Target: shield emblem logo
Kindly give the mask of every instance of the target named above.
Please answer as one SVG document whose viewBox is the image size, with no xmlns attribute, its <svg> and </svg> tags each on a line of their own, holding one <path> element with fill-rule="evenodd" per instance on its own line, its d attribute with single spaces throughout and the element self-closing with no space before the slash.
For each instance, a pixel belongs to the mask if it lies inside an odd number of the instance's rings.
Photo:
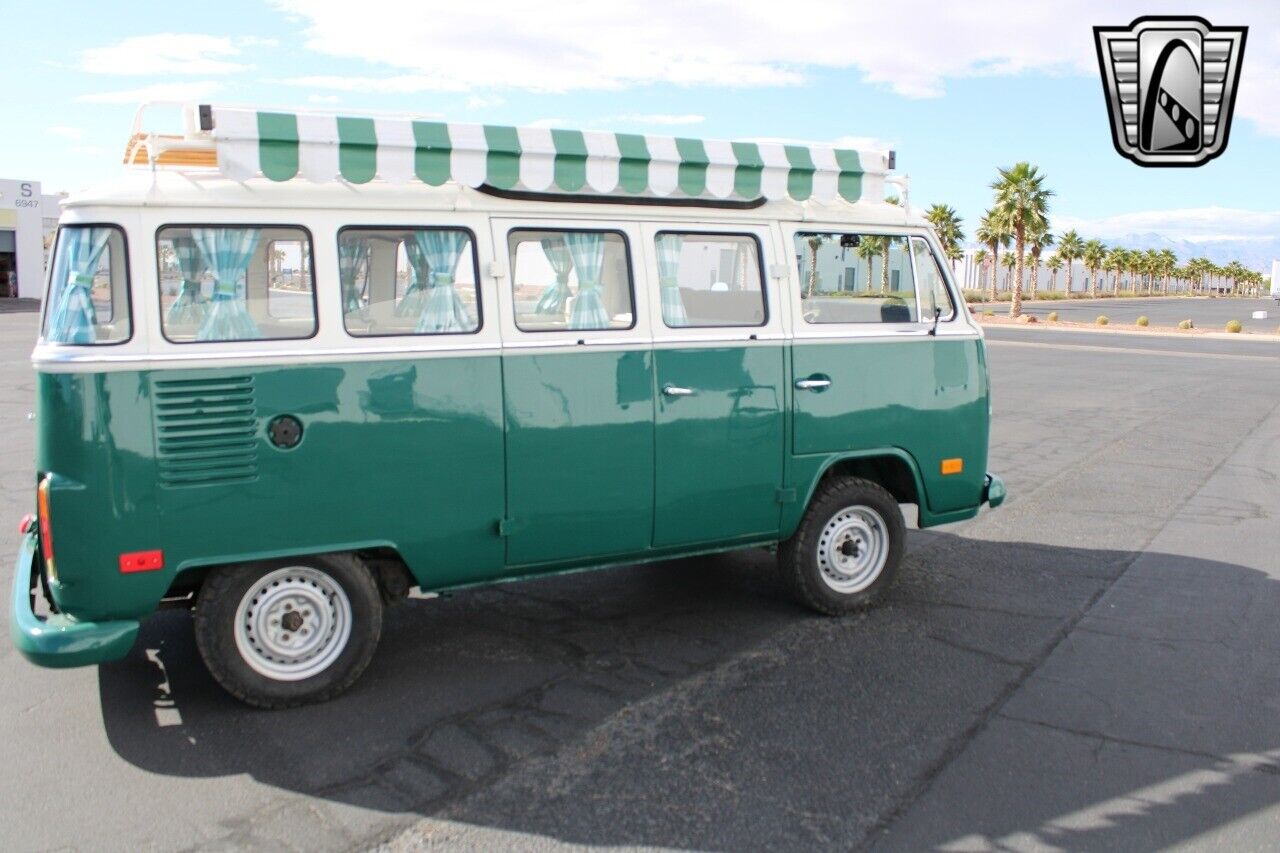
<svg viewBox="0 0 1280 853">
<path fill-rule="evenodd" d="M 1115 147 L 1121 155 L 1142 166 L 1196 167 L 1221 154 L 1226 147 L 1248 27 L 1215 27 L 1199 17 L 1141 17 L 1127 27 L 1094 27 L 1094 32 Z"/>
</svg>

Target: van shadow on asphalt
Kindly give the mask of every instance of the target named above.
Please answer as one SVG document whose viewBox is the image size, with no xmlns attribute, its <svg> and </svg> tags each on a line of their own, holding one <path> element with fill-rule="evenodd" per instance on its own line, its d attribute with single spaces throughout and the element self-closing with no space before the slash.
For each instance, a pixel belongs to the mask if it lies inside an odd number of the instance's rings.
<svg viewBox="0 0 1280 853">
<path fill-rule="evenodd" d="M 128 659 L 100 668 L 100 696 L 106 733 L 118 755 L 145 771 L 182 778 L 244 774 L 283 791 L 387 813 L 388 820 L 414 814 L 589 844 L 718 848 L 864 844 L 874 839 L 974 737 L 1005 737 L 988 720 L 1135 557 L 1135 553 L 975 540 L 929 531 L 916 532 L 891 601 L 874 611 L 837 621 L 812 615 L 786 600 L 774 577 L 772 555 L 759 551 L 542 579 L 392 607 L 375 660 L 350 692 L 327 704 L 282 712 L 254 712 L 218 689 L 198 659 L 188 613 L 167 611 L 144 623 L 140 641 Z M 1026 796 L 1014 810 L 993 807 L 954 820 L 928 847 L 974 833 L 990 838 L 1033 832 L 1068 848 L 1144 848 L 1194 837 L 1277 801 L 1279 763 L 1187 788 L 1061 834 L 1053 820 L 1169 781 L 1176 768 L 1157 759 L 1108 772 L 1106 762 L 1082 765 L 1009 737 L 1009 766 L 1041 763 L 1045 779 L 1064 774 L 1052 797 Z M 1225 587 L 1249 586 L 1271 606 L 1280 605 L 1280 588 L 1258 571 L 1221 562 L 1148 554 L 1182 572 L 1210 573 Z M 1263 753 L 1280 745 L 1261 726 L 1231 745 L 1230 753 Z M 1216 756 L 1181 756 L 1176 771 L 1222 773 Z M 249 832 L 245 824 L 219 819 L 232 832 Z"/>
</svg>

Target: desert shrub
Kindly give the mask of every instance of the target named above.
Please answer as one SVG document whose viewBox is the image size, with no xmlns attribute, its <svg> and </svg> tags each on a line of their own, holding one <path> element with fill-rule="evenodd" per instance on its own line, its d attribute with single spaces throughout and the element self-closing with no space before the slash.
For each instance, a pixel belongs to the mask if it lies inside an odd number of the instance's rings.
<svg viewBox="0 0 1280 853">
<path fill-rule="evenodd" d="M 1149 326 L 1149 318 L 1144 315 L 1138 317 L 1136 321 L 1136 325 L 1140 327 L 1145 327 Z"/>
<path fill-rule="evenodd" d="M 985 295 L 984 291 L 971 289 L 963 290 L 963 297 L 965 302 L 971 304 L 985 302 Z"/>
<path fill-rule="evenodd" d="M 997 302 L 1012 302 L 1012 293 L 1007 291 L 1005 292 L 997 293 Z"/>
<path fill-rule="evenodd" d="M 1109 318 L 1104 315 L 1099 315 L 1094 322 L 1098 325 L 1104 326 L 1109 323 Z"/>
<path fill-rule="evenodd" d="M 1058 322 L 1059 319 L 1059 315 L 1057 311 L 1051 311 L 1047 316 L 1047 320 L 1050 322 Z"/>
<path fill-rule="evenodd" d="M 1188 319 L 1181 320 L 1178 325 L 1178 328 L 1182 330 L 1188 330 L 1194 328 L 1193 320 Z"/>
<path fill-rule="evenodd" d="M 1228 321 L 1225 327 L 1226 331 L 1230 333 L 1241 333 L 1243 326 L 1240 320 L 1233 320 Z"/>
<path fill-rule="evenodd" d="M 991 309 L 987 309 L 982 312 L 982 317 L 995 317 L 995 312 Z"/>
<path fill-rule="evenodd" d="M 1068 298 L 1064 293 L 1057 291 L 1044 291 L 1036 294 L 1034 298 L 1042 300 L 1057 301 Z"/>
</svg>

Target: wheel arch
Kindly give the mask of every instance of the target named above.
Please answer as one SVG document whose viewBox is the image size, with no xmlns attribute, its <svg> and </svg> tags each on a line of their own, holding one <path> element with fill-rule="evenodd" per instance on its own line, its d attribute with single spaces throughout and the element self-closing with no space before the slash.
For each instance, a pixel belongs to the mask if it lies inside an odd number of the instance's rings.
<svg viewBox="0 0 1280 853">
<path fill-rule="evenodd" d="M 919 506 L 922 517 L 928 514 L 925 487 L 915 460 L 907 451 L 893 446 L 831 455 L 824 460 L 802 489 L 796 490 L 804 497 L 795 503 L 782 524 L 781 537 L 788 538 L 794 533 L 820 486 L 826 480 L 835 476 L 857 476 L 877 483 L 883 487 L 900 503 L 911 503 Z"/>
</svg>

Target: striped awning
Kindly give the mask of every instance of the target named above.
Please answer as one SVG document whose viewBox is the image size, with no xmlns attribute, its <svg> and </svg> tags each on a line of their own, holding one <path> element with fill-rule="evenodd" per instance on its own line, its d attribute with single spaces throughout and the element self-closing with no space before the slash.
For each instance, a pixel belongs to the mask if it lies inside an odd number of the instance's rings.
<svg viewBox="0 0 1280 853">
<path fill-rule="evenodd" d="M 752 201 L 760 199 L 880 201 L 888 152 L 852 150 L 821 145 L 710 140 L 622 133 L 450 123 L 395 117 L 365 118 L 308 113 L 288 113 L 212 107 L 213 131 L 219 170 L 238 180 L 261 175 L 276 182 L 295 179 L 362 184 L 376 179 L 402 183 L 416 181 L 435 186 L 451 181 L 470 187 L 488 186 L 500 190 L 559 194 Z"/>
</svg>

